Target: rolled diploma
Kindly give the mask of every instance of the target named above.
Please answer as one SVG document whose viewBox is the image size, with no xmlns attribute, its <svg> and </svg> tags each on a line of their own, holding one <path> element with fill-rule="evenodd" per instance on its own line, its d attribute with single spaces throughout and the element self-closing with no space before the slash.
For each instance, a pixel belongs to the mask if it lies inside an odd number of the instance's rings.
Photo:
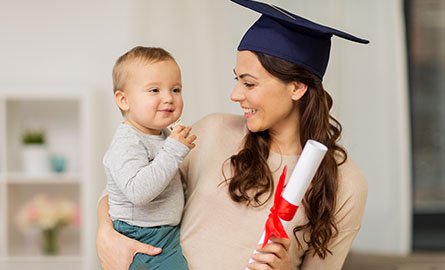
<svg viewBox="0 0 445 270">
<path fill-rule="evenodd" d="M 288 202 L 296 206 L 300 206 L 302 200 L 310 183 L 314 176 L 327 150 L 326 146 L 314 140 L 308 140 L 303 148 L 302 153 L 283 192 L 282 197 Z M 258 243 L 260 246 L 264 241 L 265 233 L 264 231 Z M 282 223 L 285 229 L 288 222 L 281 220 Z M 253 262 L 254 260 L 250 258 L 249 263 Z M 254 253 L 258 253 L 255 249 Z"/>
</svg>

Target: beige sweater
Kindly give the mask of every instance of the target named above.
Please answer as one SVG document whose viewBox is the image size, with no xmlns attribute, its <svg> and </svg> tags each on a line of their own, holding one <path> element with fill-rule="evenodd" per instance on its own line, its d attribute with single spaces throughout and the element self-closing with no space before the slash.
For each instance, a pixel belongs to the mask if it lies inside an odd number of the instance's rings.
<svg viewBox="0 0 445 270">
<path fill-rule="evenodd" d="M 227 186 L 223 184 L 222 165 L 224 161 L 239 150 L 246 131 L 244 118 L 238 116 L 223 114 L 214 114 L 204 118 L 193 126 L 193 133 L 198 136 L 197 145 L 190 153 L 183 163 L 182 172 L 187 185 L 186 203 L 181 226 L 181 243 L 191 270 L 240 270 L 244 269 L 263 231 L 265 221 L 268 215 L 272 200 L 262 207 L 258 208 L 249 207 L 232 201 L 227 192 Z M 339 235 L 330 242 L 329 249 L 334 253 L 323 260 L 316 256 L 312 256 L 312 250 L 303 242 L 303 249 L 299 249 L 292 232 L 292 227 L 306 223 L 305 210 L 301 207 L 287 229 L 292 242 L 290 250 L 292 265 L 292 269 L 341 269 L 343 263 L 353 240 L 359 230 L 367 195 L 367 188 L 364 178 L 355 164 L 349 158 L 346 163 L 339 167 L 340 178 L 337 202 L 336 219 L 338 223 Z M 273 172 L 275 181 L 277 181 L 284 165 L 288 166 L 288 176 L 290 176 L 299 156 L 284 156 L 271 152 L 269 160 L 270 167 Z M 226 175 L 230 175 L 230 171 L 226 165 L 224 169 Z M 303 232 L 298 232 L 299 239 L 303 239 Z"/>
</svg>

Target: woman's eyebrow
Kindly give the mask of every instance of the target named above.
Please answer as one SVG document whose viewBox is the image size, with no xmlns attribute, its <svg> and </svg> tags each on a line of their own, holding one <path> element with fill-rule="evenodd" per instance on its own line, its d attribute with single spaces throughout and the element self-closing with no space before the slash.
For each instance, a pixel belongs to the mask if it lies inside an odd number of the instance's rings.
<svg viewBox="0 0 445 270">
<path fill-rule="evenodd" d="M 233 69 L 233 73 L 238 77 L 240 78 L 247 77 L 251 77 L 255 79 L 259 79 L 258 78 L 249 73 L 245 73 L 238 75 L 237 74 L 235 71 L 235 69 Z"/>
</svg>

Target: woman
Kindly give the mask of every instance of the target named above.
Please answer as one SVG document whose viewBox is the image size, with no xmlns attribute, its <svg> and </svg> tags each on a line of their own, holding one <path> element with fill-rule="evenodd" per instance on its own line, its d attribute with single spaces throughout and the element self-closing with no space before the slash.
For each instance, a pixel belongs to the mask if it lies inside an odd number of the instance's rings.
<svg viewBox="0 0 445 270">
<path fill-rule="evenodd" d="M 335 35 L 357 42 L 368 42 L 334 29 L 316 24 L 274 6 L 247 0 L 232 0 L 237 3 L 263 14 L 248 30 L 239 44 L 236 65 L 234 71 L 237 82 L 231 96 L 232 101 L 239 103 L 244 113 L 244 117 L 222 114 L 211 115 L 194 124 L 193 129 L 200 141 L 182 165 L 183 177 L 187 186 L 187 197 L 181 227 L 181 242 L 191 270 L 210 269 L 271 269 L 341 269 L 352 242 L 359 229 L 367 195 L 367 189 L 362 175 L 354 163 L 348 158 L 345 150 L 337 144 L 341 131 L 341 126 L 329 113 L 333 101 L 322 85 L 322 79 L 328 63 L 331 35 Z M 264 248 L 256 247 L 270 209 L 273 203 L 271 199 L 280 173 L 285 165 L 293 169 L 307 139 L 314 139 L 326 145 L 328 150 L 305 196 L 302 207 L 286 229 L 290 239 L 273 238 Z M 142 252 L 152 255 L 159 253 L 159 249 L 142 245 L 124 237 L 113 231 L 107 212 L 106 196 L 99 203 L 99 228 L 97 238 L 97 247 L 102 266 L 106 269 L 127 269 L 135 252 Z M 247 264 L 251 256 L 255 262 Z M 255 248 L 261 252 L 252 255 Z"/>
</svg>

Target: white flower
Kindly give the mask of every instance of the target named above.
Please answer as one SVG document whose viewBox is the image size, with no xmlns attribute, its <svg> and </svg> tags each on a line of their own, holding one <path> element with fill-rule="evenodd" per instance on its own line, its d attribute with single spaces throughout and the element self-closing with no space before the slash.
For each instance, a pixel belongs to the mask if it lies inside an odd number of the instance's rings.
<svg viewBox="0 0 445 270">
<path fill-rule="evenodd" d="M 52 229 L 57 227 L 61 227 L 75 223 L 78 215 L 78 207 L 72 202 L 63 198 L 51 198 L 45 195 L 37 195 L 21 207 L 16 216 L 16 224 L 23 230 L 27 230 L 31 227 L 37 227 L 43 230 Z"/>
</svg>

